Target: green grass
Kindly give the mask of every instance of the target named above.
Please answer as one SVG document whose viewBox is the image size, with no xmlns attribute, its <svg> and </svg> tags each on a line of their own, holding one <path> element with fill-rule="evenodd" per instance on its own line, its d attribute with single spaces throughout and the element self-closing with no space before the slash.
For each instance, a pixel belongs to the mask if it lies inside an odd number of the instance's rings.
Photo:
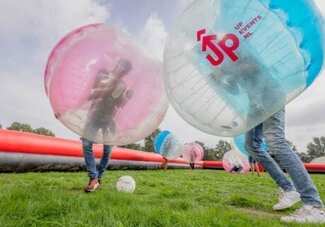
<svg viewBox="0 0 325 227">
<path fill-rule="evenodd" d="M 272 206 L 277 200 L 277 189 L 270 178 L 266 174 L 259 178 L 255 175 L 234 175 L 212 170 L 175 170 L 159 171 L 111 171 L 106 174 L 104 184 L 98 192 L 86 195 L 82 190 L 87 178 L 85 173 L 39 173 L 17 174 L 0 174 L 0 227 L 13 226 L 109 226 L 142 226 L 146 227 L 155 226 L 247 226 L 298 226 L 296 225 L 284 225 L 280 223 L 279 219 L 282 214 L 286 214 L 292 210 L 282 213 L 272 212 Z M 115 182 L 121 175 L 131 175 L 136 179 L 137 185 L 135 193 L 131 194 L 120 193 L 115 190 Z M 320 191 L 322 198 L 325 198 L 325 175 L 312 175 Z"/>
</svg>

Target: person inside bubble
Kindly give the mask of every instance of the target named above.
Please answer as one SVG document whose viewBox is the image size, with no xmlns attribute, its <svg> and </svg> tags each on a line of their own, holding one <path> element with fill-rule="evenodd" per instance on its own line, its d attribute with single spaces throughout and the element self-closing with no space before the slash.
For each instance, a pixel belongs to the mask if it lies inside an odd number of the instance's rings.
<svg viewBox="0 0 325 227">
<path fill-rule="evenodd" d="M 86 124 L 84 128 L 83 137 L 81 138 L 85 162 L 89 177 L 89 181 L 85 188 L 85 192 L 94 192 L 100 185 L 102 176 L 108 164 L 111 151 L 111 146 L 104 144 L 102 157 L 98 169 L 97 168 L 95 159 L 93 155 L 93 144 L 99 131 L 101 130 L 104 143 L 110 134 L 113 135 L 116 127 L 114 117 L 118 108 L 122 108 L 132 96 L 132 91 L 126 88 L 126 84 L 121 80 L 125 75 L 129 73 L 132 68 L 131 63 L 125 59 L 120 59 L 117 64 L 111 72 L 104 70 L 99 71 L 97 75 L 92 89 L 88 98 L 90 105 L 87 116 Z"/>
<path fill-rule="evenodd" d="M 184 144 L 190 147 L 189 156 L 189 165 L 192 170 L 195 169 L 195 162 L 196 158 L 195 145 L 194 143 L 186 143 L 188 144 Z"/>
<path fill-rule="evenodd" d="M 243 170 L 243 166 L 241 165 L 243 165 L 240 161 L 236 160 L 234 160 L 233 164 L 232 162 L 233 166 L 230 171 L 232 173 L 241 173 Z"/>
<path fill-rule="evenodd" d="M 102 130 L 103 142 L 110 134 L 113 135 L 115 134 L 116 126 L 114 118 L 118 109 L 123 107 L 132 96 L 133 92 L 129 89 L 127 89 L 126 85 L 121 79 L 126 75 L 127 75 L 132 68 L 131 62 L 125 59 L 120 59 L 112 71 L 102 70 L 97 74 L 93 87 L 87 100 L 91 103 L 88 111 L 86 123 L 84 129 L 84 137 L 94 140 L 99 130 Z"/>
<path fill-rule="evenodd" d="M 190 152 L 190 163 L 189 164 L 191 169 L 194 170 L 195 169 L 195 165 L 196 155 L 194 149 Z"/>
<path fill-rule="evenodd" d="M 269 110 L 276 110 L 285 105 L 286 101 L 285 93 L 280 84 L 272 75 L 266 67 L 254 56 L 246 54 L 242 51 L 238 51 L 238 60 L 234 62 L 228 59 L 218 68 L 215 69 L 213 73 L 210 74 L 211 79 L 215 81 L 216 86 L 222 97 L 240 113 L 238 114 L 245 117 L 248 125 L 254 125 L 254 123 L 264 119 L 264 115 L 269 115 Z"/>
<path fill-rule="evenodd" d="M 237 165 L 233 166 L 233 167 L 230 172 L 233 173 L 241 173 L 242 169 L 242 166 L 238 165 Z"/>
<path fill-rule="evenodd" d="M 325 221 L 325 213 L 323 210 L 323 204 L 318 191 L 299 157 L 291 149 L 285 139 L 285 112 L 284 107 L 286 103 L 286 97 L 279 81 L 273 78 L 271 73 L 255 58 L 239 54 L 239 60 L 234 64 L 225 64 L 221 66 L 221 71 L 219 83 L 221 88 L 224 89 L 235 97 L 240 95 L 241 89 L 247 94 L 248 104 L 247 120 L 249 125 L 255 126 L 255 127 L 246 133 L 246 148 L 249 154 L 259 161 L 277 184 L 284 192 L 279 198 L 279 202 L 272 207 L 276 211 L 288 209 L 300 201 L 305 205 L 294 213 L 290 215 L 282 217 L 281 220 L 285 222 L 312 222 L 316 223 Z M 264 136 L 270 153 L 266 152 L 262 149 L 263 138 Z M 290 175 L 292 182 L 287 179 L 282 169 L 285 169 Z M 263 115 L 271 116 L 265 121 Z M 226 83 L 222 83 L 222 78 Z M 228 101 L 233 101 L 229 97 Z M 232 89 L 235 85 L 236 89 Z M 274 158 L 270 156 L 274 154 Z M 256 126 L 260 121 L 260 124 Z"/>
</svg>

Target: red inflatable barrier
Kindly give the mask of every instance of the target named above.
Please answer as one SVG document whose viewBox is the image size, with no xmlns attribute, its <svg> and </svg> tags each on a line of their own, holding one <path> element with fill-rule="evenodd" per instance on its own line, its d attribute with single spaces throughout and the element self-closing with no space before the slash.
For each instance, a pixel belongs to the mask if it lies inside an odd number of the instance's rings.
<svg viewBox="0 0 325 227">
<path fill-rule="evenodd" d="M 305 165 L 306 169 L 310 172 L 317 173 L 325 173 L 325 163 L 305 163 Z"/>
<path fill-rule="evenodd" d="M 222 161 L 203 161 L 203 168 L 208 169 L 223 169 Z"/>
<path fill-rule="evenodd" d="M 8 130 L 0 130 L 0 154 L 6 155 L 7 160 L 10 159 L 10 155 L 24 154 L 31 157 L 40 157 L 44 156 L 57 157 L 61 159 L 65 157 L 68 161 L 71 158 L 83 158 L 81 141 L 76 141 L 52 137 L 38 135 L 34 134 Z M 139 164 L 143 165 L 147 163 L 156 163 L 158 166 L 165 161 L 162 156 L 158 154 L 147 152 L 137 151 L 118 147 L 114 147 L 112 152 L 111 159 L 116 162 L 136 162 Z M 223 169 L 222 162 L 220 161 L 202 161 L 195 163 L 195 168 L 216 169 Z M 325 163 L 307 163 L 305 166 L 309 172 L 325 173 Z M 168 165 L 189 168 L 189 163 L 180 158 L 175 160 L 168 160 Z M 101 157 L 103 147 L 100 145 L 94 145 L 94 149 L 95 157 L 97 158 Z"/>
<path fill-rule="evenodd" d="M 0 153 L 5 154 L 24 154 L 30 157 L 37 155 L 62 157 L 68 157 L 79 158 L 83 157 L 81 141 L 76 141 L 58 138 L 39 135 L 8 130 L 0 130 Z M 164 161 L 161 155 L 153 153 L 132 150 L 118 147 L 114 147 L 112 151 L 111 158 L 113 160 L 142 162 L 153 163 L 163 163 Z M 182 159 L 177 159 L 175 160 L 168 160 L 169 165 L 188 167 L 188 163 Z M 96 158 L 100 158 L 102 154 L 103 146 L 101 145 L 94 145 L 94 154 Z"/>
<path fill-rule="evenodd" d="M 308 171 L 308 172 L 315 173 L 325 173 L 325 163 L 304 163 L 305 166 Z M 208 169 L 223 169 L 222 162 L 220 161 L 203 161 L 203 168 Z M 259 168 L 262 171 L 264 171 L 264 169 L 262 165 L 260 165 Z"/>
</svg>

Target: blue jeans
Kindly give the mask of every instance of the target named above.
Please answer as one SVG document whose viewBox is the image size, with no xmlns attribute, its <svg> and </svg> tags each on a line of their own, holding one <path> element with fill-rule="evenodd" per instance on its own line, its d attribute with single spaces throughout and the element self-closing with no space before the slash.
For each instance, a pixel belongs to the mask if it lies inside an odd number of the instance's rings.
<svg viewBox="0 0 325 227">
<path fill-rule="evenodd" d="M 251 130 L 246 135 L 246 147 L 248 151 L 256 160 L 260 162 L 273 179 L 284 191 L 288 191 L 296 189 L 300 194 L 304 204 L 311 205 L 317 207 L 322 207 L 323 205 L 318 192 L 302 162 L 297 154 L 292 151 L 285 138 L 285 111 L 281 110 L 262 123 Z M 261 149 L 263 134 L 269 149 L 269 154 Z M 288 180 L 282 170 L 282 169 L 286 170 L 292 180 L 294 185 Z M 269 155 L 272 154 L 274 158 Z"/>
<path fill-rule="evenodd" d="M 109 160 L 111 151 L 111 147 L 108 145 L 104 145 L 103 154 L 99 164 L 98 169 L 97 168 L 95 159 L 93 155 L 93 142 L 83 138 L 81 138 L 83 149 L 84 157 L 88 174 L 91 179 L 100 179 L 108 165 Z"/>
</svg>

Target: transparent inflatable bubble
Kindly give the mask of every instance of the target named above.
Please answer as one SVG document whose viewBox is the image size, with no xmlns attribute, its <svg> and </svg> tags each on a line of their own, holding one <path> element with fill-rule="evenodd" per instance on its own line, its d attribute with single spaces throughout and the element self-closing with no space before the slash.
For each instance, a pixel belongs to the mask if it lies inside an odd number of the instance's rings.
<svg viewBox="0 0 325 227">
<path fill-rule="evenodd" d="M 128 36 L 114 27 L 110 27 L 103 24 L 93 24 L 76 29 L 62 39 L 53 50 L 48 60 L 44 79 L 45 89 L 55 115 L 65 126 L 81 136 L 94 142 L 115 145 L 122 145 L 132 143 L 140 140 L 151 134 L 160 124 L 167 109 L 167 101 L 164 91 L 162 76 L 162 68 L 161 64 L 147 57 L 133 42 Z"/>
<path fill-rule="evenodd" d="M 311 85 L 322 69 L 324 57 L 324 41 L 323 21 L 317 8 L 312 0 L 287 1 L 279 0 L 200 0 L 192 3 L 178 20 L 176 26 L 169 36 L 164 55 L 165 82 L 168 95 L 171 103 L 179 114 L 189 123 L 200 130 L 213 135 L 233 137 L 244 133 L 277 112 Z"/>
<path fill-rule="evenodd" d="M 170 159 L 174 159 L 180 157 L 183 152 L 184 147 L 182 143 L 176 138 L 174 134 L 169 131 L 162 131 L 155 137 L 154 142 L 154 148 L 156 153 L 160 154 L 164 157 Z"/>
<path fill-rule="evenodd" d="M 240 153 L 240 152 L 233 149 L 225 153 L 223 157 L 222 163 L 225 170 L 226 171 L 232 173 L 245 173 L 249 172 L 250 168 L 250 166 L 248 158 Z"/>
<path fill-rule="evenodd" d="M 204 150 L 202 146 L 200 144 L 196 143 L 186 143 L 184 146 L 184 150 L 182 156 L 185 160 L 191 163 L 202 161 L 204 156 Z"/>
</svg>

